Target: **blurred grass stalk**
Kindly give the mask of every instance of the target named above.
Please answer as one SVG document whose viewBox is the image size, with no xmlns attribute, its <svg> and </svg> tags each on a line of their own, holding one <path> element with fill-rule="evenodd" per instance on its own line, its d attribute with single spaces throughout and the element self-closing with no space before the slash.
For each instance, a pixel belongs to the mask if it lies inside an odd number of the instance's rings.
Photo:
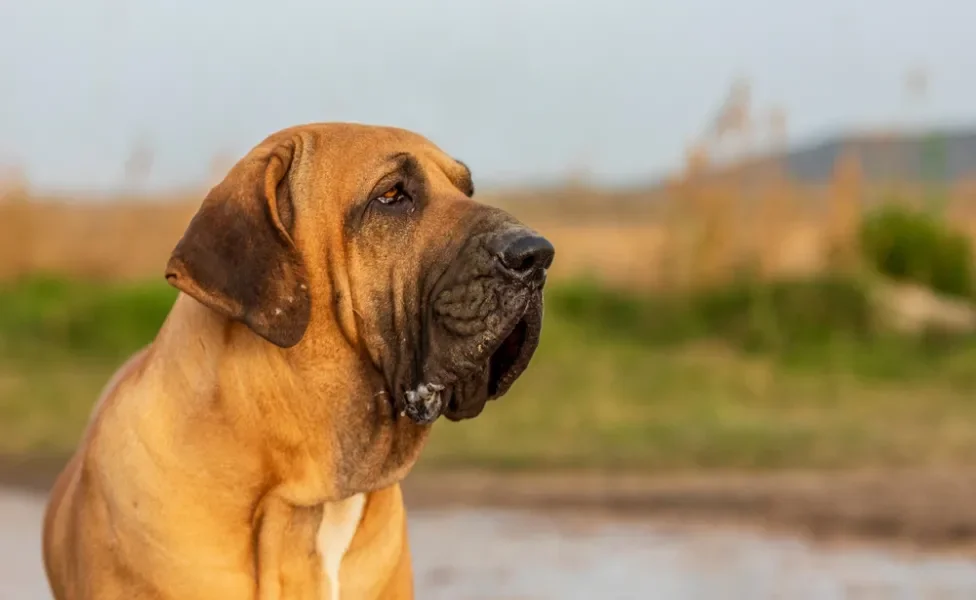
<svg viewBox="0 0 976 600">
<path fill-rule="evenodd" d="M 688 168 L 659 189 L 642 192 L 607 192 L 583 187 L 545 192 L 515 192 L 484 196 L 484 200 L 508 209 L 550 237 L 560 251 L 551 276 L 559 280 L 596 272 L 608 284 L 639 289 L 692 289 L 732 281 L 744 270 L 769 278 L 805 276 L 851 267 L 857 253 L 857 232 L 864 212 L 882 203 L 895 201 L 929 208 L 943 217 L 942 202 L 951 213 L 951 225 L 970 238 L 976 238 L 973 187 L 962 182 L 945 190 L 946 201 L 930 200 L 939 194 L 939 187 L 906 185 L 892 192 L 886 185 L 865 183 L 856 155 L 845 155 L 837 163 L 830 186 L 809 186 L 790 181 L 780 165 L 763 166 L 757 171 L 738 164 L 711 165 L 705 146 L 690 152 Z M 5 191 L 0 199 L 0 280 L 32 273 L 47 273 L 65 277 L 136 281 L 159 277 L 167 256 L 199 204 L 202 193 L 139 198 L 122 196 L 88 202 L 61 196 L 38 196 L 26 188 Z"/>
</svg>

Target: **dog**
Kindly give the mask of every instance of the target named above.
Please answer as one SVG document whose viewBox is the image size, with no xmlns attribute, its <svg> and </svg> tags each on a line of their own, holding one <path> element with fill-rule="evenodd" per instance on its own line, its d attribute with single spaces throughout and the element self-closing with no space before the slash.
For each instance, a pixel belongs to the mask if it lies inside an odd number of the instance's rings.
<svg viewBox="0 0 976 600">
<path fill-rule="evenodd" d="M 314 123 L 277 131 L 248 152 L 205 197 L 169 257 L 164 278 L 180 292 L 156 338 L 115 372 L 97 402 L 79 446 L 53 486 L 44 517 L 43 554 L 47 578 L 56 600 L 392 600 L 413 598 L 414 590 L 401 481 L 414 465 L 438 417 L 454 421 L 477 417 L 488 401 L 503 396 L 530 363 L 541 333 L 544 283 L 555 252 L 549 241 L 502 210 L 476 202 L 470 170 L 420 134 L 397 128 L 347 123 Z"/>
</svg>

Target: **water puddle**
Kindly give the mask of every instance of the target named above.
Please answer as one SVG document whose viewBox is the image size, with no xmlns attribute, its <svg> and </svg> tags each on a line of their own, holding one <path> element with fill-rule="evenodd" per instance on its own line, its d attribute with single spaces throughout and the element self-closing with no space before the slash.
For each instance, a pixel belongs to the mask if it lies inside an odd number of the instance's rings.
<svg viewBox="0 0 976 600">
<path fill-rule="evenodd" d="M 579 600 L 606 599 L 707 600 L 943 600 L 976 598 L 976 561 L 940 556 L 911 555 L 878 549 L 825 547 L 788 537 L 778 537 L 724 528 L 692 528 L 590 517 L 473 509 L 410 510 L 410 530 L 418 600 Z M 0 492 L 0 600 L 49 600 L 40 557 L 40 527 L 44 499 L 34 495 Z"/>
</svg>

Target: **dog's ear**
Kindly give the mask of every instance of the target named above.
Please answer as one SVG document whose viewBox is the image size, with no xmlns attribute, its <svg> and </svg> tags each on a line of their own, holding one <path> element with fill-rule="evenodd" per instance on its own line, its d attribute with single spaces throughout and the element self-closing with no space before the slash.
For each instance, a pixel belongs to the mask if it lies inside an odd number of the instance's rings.
<svg viewBox="0 0 976 600">
<path fill-rule="evenodd" d="M 212 309 L 246 325 L 261 337 L 280 347 L 291 347 L 302 339 L 310 318 L 310 299 L 305 265 L 294 241 L 294 212 L 288 179 L 295 149 L 294 143 L 282 143 L 274 146 L 257 148 L 233 167 L 225 179 L 210 191 L 174 249 L 167 265 L 165 275 L 171 285 Z"/>
</svg>

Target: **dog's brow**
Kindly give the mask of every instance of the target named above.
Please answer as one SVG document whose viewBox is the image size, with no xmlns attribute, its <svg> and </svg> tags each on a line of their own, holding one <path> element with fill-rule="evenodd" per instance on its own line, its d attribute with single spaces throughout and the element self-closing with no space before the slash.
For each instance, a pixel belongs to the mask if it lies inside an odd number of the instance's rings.
<svg viewBox="0 0 976 600">
<path fill-rule="evenodd" d="M 408 152 L 398 152 L 388 156 L 383 163 L 394 165 L 391 172 L 399 172 L 407 176 L 413 175 L 422 177 L 422 171 L 419 160 L 412 154 Z M 453 185 L 463 192 L 467 197 L 472 197 L 474 193 L 474 187 L 471 172 L 465 163 L 456 159 L 452 160 L 461 170 L 441 168 Z"/>
<path fill-rule="evenodd" d="M 415 159 L 412 154 L 404 151 L 405 152 L 398 152 L 391 154 L 387 157 L 385 162 L 392 163 L 392 164 L 401 163 L 405 160 Z"/>
<path fill-rule="evenodd" d="M 400 152 L 389 155 L 383 163 L 391 166 L 391 172 L 399 172 L 405 175 L 415 175 L 419 173 L 419 162 L 415 156 L 408 152 Z"/>
<path fill-rule="evenodd" d="M 453 159 L 461 168 L 461 174 L 454 182 L 456 186 L 464 192 L 468 197 L 472 197 L 474 194 L 474 187 L 472 175 L 469 167 L 465 163 L 457 159 Z"/>
</svg>

